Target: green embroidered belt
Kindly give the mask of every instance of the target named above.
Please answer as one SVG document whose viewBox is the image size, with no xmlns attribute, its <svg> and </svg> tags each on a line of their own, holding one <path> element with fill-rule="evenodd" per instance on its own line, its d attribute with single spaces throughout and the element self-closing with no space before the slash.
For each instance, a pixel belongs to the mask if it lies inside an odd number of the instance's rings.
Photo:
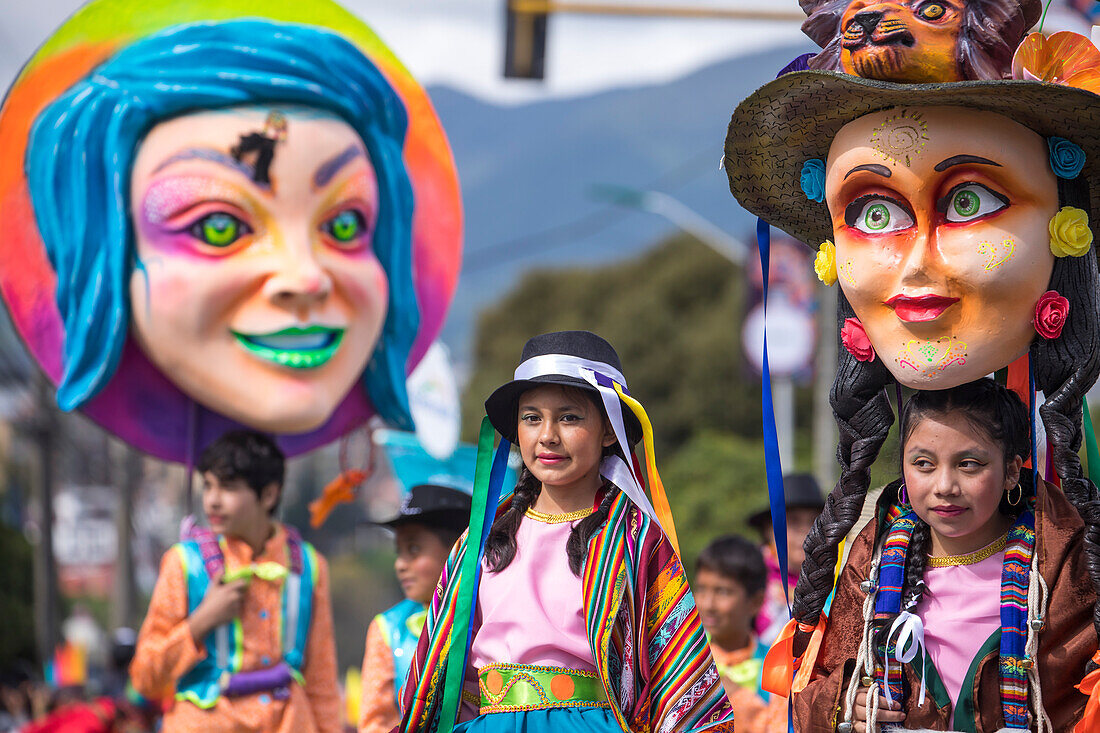
<svg viewBox="0 0 1100 733">
<path fill-rule="evenodd" d="M 545 667 L 511 664 L 491 664 L 479 669 L 480 713 L 511 712 L 560 707 L 605 707 L 609 705 L 603 685 L 596 673 L 556 667 Z"/>
</svg>

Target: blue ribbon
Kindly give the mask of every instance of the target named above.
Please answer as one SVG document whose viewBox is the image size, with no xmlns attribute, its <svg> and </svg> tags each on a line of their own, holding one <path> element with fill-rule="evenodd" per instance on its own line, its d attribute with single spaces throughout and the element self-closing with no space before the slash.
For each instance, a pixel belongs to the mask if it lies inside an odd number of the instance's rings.
<svg viewBox="0 0 1100 733">
<path fill-rule="evenodd" d="M 770 225 L 762 219 L 757 220 L 757 238 L 762 274 L 764 329 L 762 364 L 762 403 L 765 463 L 773 533 L 788 612 L 790 614 L 790 592 L 788 578 L 787 536 L 787 524 L 783 476 L 774 409 L 767 343 L 767 312 L 770 260 Z"/>
</svg>

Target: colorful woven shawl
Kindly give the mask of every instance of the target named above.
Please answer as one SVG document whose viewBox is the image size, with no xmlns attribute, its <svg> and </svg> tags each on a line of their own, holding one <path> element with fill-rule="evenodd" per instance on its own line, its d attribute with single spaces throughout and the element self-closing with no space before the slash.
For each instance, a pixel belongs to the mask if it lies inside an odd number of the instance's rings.
<svg viewBox="0 0 1100 733">
<path fill-rule="evenodd" d="M 1018 518 L 1008 534 L 1001 580 L 1001 631 L 999 668 L 1002 705 L 1006 726 L 1010 728 L 1028 728 L 1027 672 L 1029 667 L 1025 655 L 1028 617 L 1027 598 L 1031 563 L 1035 547 L 1034 507 L 1030 506 Z M 906 559 L 913 532 L 920 520 L 909 505 L 893 505 L 887 516 L 889 527 L 882 553 L 874 619 L 880 625 L 902 612 Z M 896 643 L 889 638 L 876 655 L 876 678 L 885 691 L 888 680 L 891 699 L 904 701 L 907 692 L 904 676 L 895 657 Z"/>
</svg>

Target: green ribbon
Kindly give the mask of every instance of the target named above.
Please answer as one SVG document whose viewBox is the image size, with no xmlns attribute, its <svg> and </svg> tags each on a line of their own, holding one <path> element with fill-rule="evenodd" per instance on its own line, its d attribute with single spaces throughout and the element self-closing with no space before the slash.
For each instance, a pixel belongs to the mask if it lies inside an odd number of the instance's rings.
<svg viewBox="0 0 1100 733">
<path fill-rule="evenodd" d="M 471 520 L 467 536 L 467 544 L 459 575 L 455 577 L 457 600 L 448 649 L 443 701 L 437 729 L 438 733 L 451 733 L 456 721 L 464 677 L 470 633 L 470 624 L 473 606 L 477 595 L 476 578 L 481 557 L 481 545 L 487 518 L 488 494 L 493 458 L 494 429 L 487 416 L 483 418 L 480 429 L 471 512 Z"/>
<path fill-rule="evenodd" d="M 1099 485 L 1100 479 L 1100 450 L 1098 450 L 1094 426 L 1091 417 L 1087 401 L 1083 401 L 1084 417 L 1084 426 L 1086 450 L 1088 475 L 1089 479 L 1095 484 Z"/>
<path fill-rule="evenodd" d="M 277 582 L 283 580 L 288 576 L 289 572 L 286 566 L 273 561 L 261 562 L 225 571 L 221 582 L 227 583 L 242 579 L 250 580 L 254 577 L 271 582 Z"/>
<path fill-rule="evenodd" d="M 519 665 L 490 665 L 479 672 L 481 701 L 481 713 L 501 712 L 518 708 L 527 709 L 572 706 L 594 706 L 607 704 L 607 698 L 601 680 L 593 674 L 584 674 L 568 669 Z"/>
</svg>

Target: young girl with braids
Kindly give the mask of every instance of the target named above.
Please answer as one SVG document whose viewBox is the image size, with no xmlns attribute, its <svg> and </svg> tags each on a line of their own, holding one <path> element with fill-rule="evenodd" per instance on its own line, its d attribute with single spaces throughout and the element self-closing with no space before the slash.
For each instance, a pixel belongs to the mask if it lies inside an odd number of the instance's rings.
<svg viewBox="0 0 1100 733">
<path fill-rule="evenodd" d="M 485 403 L 489 420 L 503 438 L 518 446 L 524 465 L 513 495 L 501 504 L 490 529 L 481 568 L 457 730 L 473 733 L 575 731 L 733 731 L 733 719 L 679 559 L 631 469 L 632 449 L 644 432 L 631 407 L 619 359 L 612 346 L 595 334 L 579 331 L 545 334 L 527 341 L 514 380 L 497 389 Z M 468 546 L 461 538 L 445 568 L 405 687 L 403 732 L 449 730 L 445 683 L 448 664 L 461 664 L 466 650 L 455 639 L 457 597 L 471 587 L 461 568 Z"/>
<path fill-rule="evenodd" d="M 1059 489 L 1040 480 L 1036 487 L 1033 471 L 1021 467 L 1032 451 L 1027 410 L 1015 394 L 987 378 L 946 390 L 915 392 L 902 416 L 902 481 L 886 488 L 876 518 L 858 535 L 837 585 L 830 627 L 819 659 L 819 675 L 794 699 L 798 731 L 870 731 L 887 724 L 936 730 L 991 731 L 1009 728 L 1067 731 L 1081 718 L 1087 698 L 1072 687 L 1082 677 L 1098 643 L 1091 621 L 1095 598 L 1086 566 L 1081 518 Z"/>
</svg>

